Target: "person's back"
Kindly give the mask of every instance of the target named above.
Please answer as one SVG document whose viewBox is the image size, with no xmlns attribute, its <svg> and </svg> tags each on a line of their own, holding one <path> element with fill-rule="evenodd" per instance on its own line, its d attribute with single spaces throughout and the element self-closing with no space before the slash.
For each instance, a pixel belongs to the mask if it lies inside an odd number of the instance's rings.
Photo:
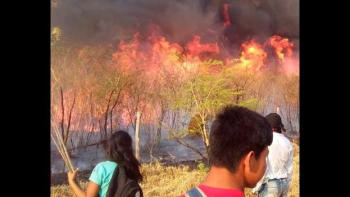
<svg viewBox="0 0 350 197">
<path fill-rule="evenodd" d="M 76 178 L 78 170 L 78 168 L 72 172 L 68 172 L 68 182 L 72 190 L 77 197 L 114 197 L 118 190 L 118 176 L 114 176 L 115 172 L 119 172 L 119 168 L 122 167 L 125 169 L 125 173 L 126 177 L 135 181 L 142 181 L 143 177 L 140 171 L 140 163 L 136 158 L 133 153 L 132 146 L 132 139 L 130 135 L 124 131 L 120 130 L 113 133 L 105 145 L 106 156 L 108 160 L 103 162 L 98 163 L 93 170 L 90 176 L 88 186 L 85 192 L 77 182 Z"/>
<path fill-rule="evenodd" d="M 254 187 L 264 174 L 266 167 L 266 158 L 268 154 L 268 150 L 267 146 L 271 144 L 272 140 L 272 132 L 269 124 L 264 117 L 259 114 L 244 107 L 232 106 L 226 106 L 217 115 L 212 125 L 209 138 L 210 144 L 209 154 L 210 170 L 205 180 L 197 187 L 191 189 L 179 197 L 205 196 L 210 197 L 225 196 L 240 197 L 244 197 L 244 189 Z"/>
<path fill-rule="evenodd" d="M 263 197 L 267 196 L 272 195 L 279 197 L 283 197 L 287 196 L 287 195 L 292 177 L 293 161 L 293 154 L 294 152 L 292 144 L 282 133 L 281 130 L 284 130 L 284 126 L 279 115 L 275 113 L 271 113 L 265 117 L 269 122 L 272 128 L 273 132 L 273 141 L 269 148 L 269 154 L 267 158 L 267 169 L 265 173 L 264 178 L 260 180 L 256 187 L 252 190 L 254 192 L 258 191 L 259 197 Z"/>
<path fill-rule="evenodd" d="M 271 145 L 269 147 L 268 164 L 268 168 L 266 169 L 273 169 L 268 172 L 271 173 L 274 178 L 284 178 L 288 176 L 288 169 L 290 168 L 293 157 L 293 147 L 291 143 L 283 134 L 274 132 L 273 135 L 273 141 Z"/>
<path fill-rule="evenodd" d="M 97 164 L 93 170 L 89 178 L 90 181 L 92 181 L 97 184 L 100 185 L 99 196 L 106 196 L 110 181 L 115 170 L 117 166 L 117 163 L 112 161 L 105 161 Z"/>
</svg>

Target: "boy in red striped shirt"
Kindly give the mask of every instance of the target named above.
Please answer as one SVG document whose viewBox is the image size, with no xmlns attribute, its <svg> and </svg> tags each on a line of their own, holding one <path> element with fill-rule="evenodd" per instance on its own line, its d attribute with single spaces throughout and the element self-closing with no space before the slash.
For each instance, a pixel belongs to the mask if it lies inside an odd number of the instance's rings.
<svg viewBox="0 0 350 197">
<path fill-rule="evenodd" d="M 244 188 L 253 188 L 264 175 L 266 168 L 266 158 L 268 154 L 268 147 L 272 142 L 272 134 L 271 127 L 265 118 L 259 114 L 244 107 L 232 106 L 226 106 L 217 115 L 212 125 L 210 132 L 210 148 L 209 152 L 210 170 L 205 180 L 197 187 L 196 186 L 179 197 L 223 197 L 245 197 L 244 192 Z"/>
</svg>

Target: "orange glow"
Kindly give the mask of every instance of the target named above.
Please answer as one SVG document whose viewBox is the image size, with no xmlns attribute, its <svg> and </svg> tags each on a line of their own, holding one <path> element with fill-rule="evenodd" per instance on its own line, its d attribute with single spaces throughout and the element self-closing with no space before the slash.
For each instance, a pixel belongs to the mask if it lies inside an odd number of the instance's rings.
<svg viewBox="0 0 350 197">
<path fill-rule="evenodd" d="M 291 58 L 287 57 L 288 58 L 285 58 L 283 63 L 279 70 L 279 71 L 284 73 L 288 75 L 299 75 L 299 59 L 295 58 Z"/>
</svg>

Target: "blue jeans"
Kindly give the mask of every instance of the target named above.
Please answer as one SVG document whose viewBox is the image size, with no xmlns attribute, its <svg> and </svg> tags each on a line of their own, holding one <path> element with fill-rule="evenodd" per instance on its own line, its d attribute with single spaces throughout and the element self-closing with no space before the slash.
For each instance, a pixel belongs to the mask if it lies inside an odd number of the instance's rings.
<svg viewBox="0 0 350 197">
<path fill-rule="evenodd" d="M 270 180 L 266 183 L 262 185 L 258 193 L 258 196 L 261 197 L 287 197 L 287 195 L 289 188 L 289 184 L 287 181 L 287 179 L 273 179 L 271 180 Z"/>
</svg>

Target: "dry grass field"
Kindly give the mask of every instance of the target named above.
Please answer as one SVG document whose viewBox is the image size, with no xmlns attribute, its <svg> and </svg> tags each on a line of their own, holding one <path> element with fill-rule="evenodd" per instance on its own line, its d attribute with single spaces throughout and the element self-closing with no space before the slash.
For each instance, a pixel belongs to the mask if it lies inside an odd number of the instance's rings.
<svg viewBox="0 0 350 197">
<path fill-rule="evenodd" d="M 186 166 L 163 166 L 158 163 L 154 164 L 142 164 L 142 173 L 144 176 L 144 180 L 141 184 L 145 197 L 173 197 L 177 196 L 181 194 L 192 187 L 197 185 L 204 179 L 206 175 L 205 171 L 198 168 L 193 170 Z M 294 155 L 293 177 L 290 190 L 288 197 L 299 197 L 299 145 L 293 144 L 295 150 Z M 57 185 L 51 187 L 51 197 L 73 197 L 75 196 L 67 184 Z M 245 193 L 246 197 L 253 197 L 250 189 L 246 189 Z M 85 188 L 87 185 L 87 181 L 80 181 L 81 185 Z"/>
</svg>

